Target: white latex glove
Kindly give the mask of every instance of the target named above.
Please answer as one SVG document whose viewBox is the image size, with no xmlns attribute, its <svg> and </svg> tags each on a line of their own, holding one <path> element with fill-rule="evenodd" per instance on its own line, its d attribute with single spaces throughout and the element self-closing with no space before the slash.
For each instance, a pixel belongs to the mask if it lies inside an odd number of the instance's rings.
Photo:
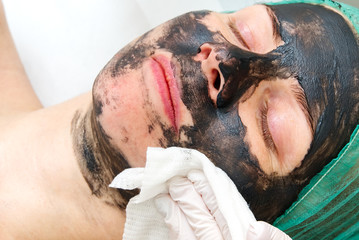
<svg viewBox="0 0 359 240">
<path fill-rule="evenodd" d="M 158 210 L 164 216 L 164 220 L 169 229 L 170 239 L 182 240 L 212 240 L 229 239 L 223 237 L 221 229 L 226 229 L 226 223 L 220 213 L 216 204 L 212 190 L 207 183 L 207 181 L 203 175 L 193 183 L 188 178 L 178 177 L 170 180 L 169 185 L 169 194 L 163 194 L 156 198 L 155 202 Z M 216 222 L 216 217 L 220 219 Z"/>
<path fill-rule="evenodd" d="M 247 234 L 247 240 L 291 240 L 291 238 L 286 234 L 284 232 L 268 223 L 262 221 L 258 221 L 252 224 L 251 224 Z"/>
<path fill-rule="evenodd" d="M 228 227 L 227 223 L 219 209 L 213 192 L 205 176 L 199 171 L 194 174 L 189 174 L 188 178 L 180 177 L 174 178 L 169 181 L 169 194 L 163 194 L 158 196 L 155 201 L 158 211 L 162 214 L 169 229 L 170 239 L 181 240 L 219 240 L 223 239 L 228 240 L 232 239 Z M 267 223 L 258 221 L 252 224 L 248 230 L 247 236 L 247 240 L 262 240 L 269 239 L 288 240 L 291 238 L 278 229 Z"/>
</svg>

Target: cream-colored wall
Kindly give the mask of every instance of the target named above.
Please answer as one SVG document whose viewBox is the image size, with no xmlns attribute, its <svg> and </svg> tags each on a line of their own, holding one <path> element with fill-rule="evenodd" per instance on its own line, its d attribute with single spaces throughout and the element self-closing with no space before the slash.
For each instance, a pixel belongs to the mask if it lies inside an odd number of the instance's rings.
<svg viewBox="0 0 359 240">
<path fill-rule="evenodd" d="M 339 0 L 339 2 L 345 3 L 359 8 L 359 1 L 357 0 Z"/>
</svg>

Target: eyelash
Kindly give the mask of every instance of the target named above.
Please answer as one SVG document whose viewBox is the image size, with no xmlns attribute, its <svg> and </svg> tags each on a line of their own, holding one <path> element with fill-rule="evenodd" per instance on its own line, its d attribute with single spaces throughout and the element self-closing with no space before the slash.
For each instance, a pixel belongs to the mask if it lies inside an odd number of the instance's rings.
<svg viewBox="0 0 359 240">
<path fill-rule="evenodd" d="M 265 144 L 269 149 L 275 152 L 277 152 L 277 150 L 270 132 L 269 130 L 267 116 L 268 111 L 268 107 L 267 104 L 263 104 L 261 108 L 260 109 L 260 118 L 261 122 L 262 134 Z"/>
</svg>

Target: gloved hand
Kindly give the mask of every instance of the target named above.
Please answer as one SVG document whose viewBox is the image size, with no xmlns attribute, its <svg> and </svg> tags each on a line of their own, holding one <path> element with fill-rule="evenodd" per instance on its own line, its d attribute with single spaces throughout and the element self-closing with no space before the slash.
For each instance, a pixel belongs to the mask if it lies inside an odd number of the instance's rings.
<svg viewBox="0 0 359 240">
<path fill-rule="evenodd" d="M 155 201 L 157 209 L 162 214 L 169 229 L 170 239 L 182 240 L 218 240 L 223 239 L 227 240 L 232 239 L 228 227 L 227 223 L 218 207 L 215 196 L 206 178 L 201 171 L 189 173 L 188 178 L 179 177 L 169 180 L 169 194 L 163 194 L 158 196 Z M 260 240 L 271 239 L 288 240 L 291 238 L 278 229 L 264 222 L 255 222 L 248 228 L 247 237 L 248 240 Z"/>
<path fill-rule="evenodd" d="M 169 183 L 169 194 L 160 195 L 155 201 L 158 211 L 164 216 L 164 220 L 170 231 L 170 239 L 182 240 L 194 240 L 198 239 L 209 240 L 219 240 L 224 239 L 220 227 L 225 228 L 225 221 L 219 221 L 217 224 L 216 217 L 222 220 L 220 216 L 221 214 L 218 209 L 214 200 L 214 196 L 212 191 L 208 184 L 203 184 L 206 180 L 202 179 L 193 183 L 188 178 L 179 177 L 172 179 Z"/>
<path fill-rule="evenodd" d="M 247 233 L 247 240 L 291 240 L 291 238 L 286 234 L 284 232 L 268 223 L 261 221 L 257 221 L 250 225 L 250 226 Z"/>
</svg>

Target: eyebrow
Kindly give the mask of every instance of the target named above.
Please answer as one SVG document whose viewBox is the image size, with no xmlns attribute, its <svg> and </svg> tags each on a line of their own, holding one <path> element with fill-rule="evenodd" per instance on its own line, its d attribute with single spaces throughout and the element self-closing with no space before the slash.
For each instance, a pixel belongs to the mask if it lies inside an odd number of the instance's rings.
<svg viewBox="0 0 359 240">
<path fill-rule="evenodd" d="M 310 113 L 308 103 L 306 99 L 306 96 L 303 89 L 301 88 L 299 84 L 294 83 L 292 84 L 291 85 L 291 92 L 294 94 L 295 98 L 301 109 L 304 113 L 307 122 L 310 127 L 312 136 L 314 136 L 314 126 L 313 119 Z"/>
<path fill-rule="evenodd" d="M 265 5 L 266 9 L 267 12 L 271 20 L 272 24 L 273 33 L 273 37 L 276 41 L 277 40 L 281 39 L 281 36 L 279 30 L 279 22 L 275 14 L 271 8 L 267 5 Z"/>
</svg>

